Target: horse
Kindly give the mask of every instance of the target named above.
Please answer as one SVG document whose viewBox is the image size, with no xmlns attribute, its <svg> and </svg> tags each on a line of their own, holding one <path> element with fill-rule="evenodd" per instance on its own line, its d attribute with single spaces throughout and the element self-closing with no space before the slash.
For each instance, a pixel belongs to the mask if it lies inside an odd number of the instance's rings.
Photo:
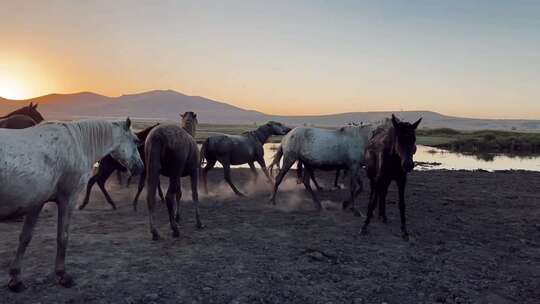
<svg viewBox="0 0 540 304">
<path fill-rule="evenodd" d="M 77 209 L 81 210 L 85 208 L 89 201 L 91 191 L 96 182 L 108 202 L 114 210 L 116 210 L 116 206 L 105 187 L 105 183 L 114 171 L 121 172 L 127 171 L 127 169 L 118 161 L 110 155 L 107 155 L 99 161 L 97 171 L 90 179 L 87 185 L 86 194 L 82 204 Z M 150 131 L 160 123 L 146 128 L 139 132 L 135 133 L 140 144 L 138 147 L 138 152 L 144 161 L 144 143 Z M 164 201 L 163 193 L 161 187 L 158 187 L 160 198 Z M 144 182 L 144 177 L 142 179 Z"/>
<path fill-rule="evenodd" d="M 104 156 L 110 154 L 133 173 L 142 170 L 143 164 L 137 151 L 137 140 L 130 128 L 131 123 L 128 117 L 127 121 L 112 122 L 93 120 L 66 123 L 50 122 L 26 129 L 16 130 L 0 129 L 0 160 L 0 221 L 26 215 L 20 235 L 18 249 L 9 270 L 10 280 L 8 286 L 11 291 L 20 291 L 25 288 L 20 278 L 22 259 L 43 206 L 48 201 L 56 201 L 58 208 L 58 219 L 57 250 L 55 272 L 59 284 L 65 287 L 72 287 L 73 279 L 65 272 L 65 260 L 71 214 L 79 194 L 86 184 L 91 175 L 93 164 Z"/>
<path fill-rule="evenodd" d="M 198 122 L 196 113 L 190 111 L 180 115 L 182 120 L 181 124 L 183 129 L 187 131 L 194 139 L 196 135 L 196 130 Z M 144 187 L 146 174 L 147 173 L 143 172 L 139 179 L 138 189 L 133 201 L 133 207 L 134 211 L 137 211 L 138 199 Z M 180 210 L 181 191 L 177 191 L 177 210 Z M 158 182 L 158 192 L 162 201 L 166 201 L 163 197 L 163 193 L 159 181 Z M 179 213 L 178 211 L 176 218 L 175 218 L 178 223 L 180 222 Z M 143 152 L 140 152 L 142 157 L 144 158 L 144 149 Z M 179 181 L 180 184 L 180 178 Z"/>
<path fill-rule="evenodd" d="M 153 240 L 159 240 L 159 234 L 154 225 L 155 199 L 155 193 L 161 174 L 169 178 L 169 186 L 166 195 L 166 201 L 171 229 L 175 238 L 179 237 L 178 224 L 180 216 L 179 200 L 181 197 L 181 188 L 180 181 L 181 177 L 190 176 L 192 197 L 195 207 L 196 226 L 200 230 L 203 226 L 200 220 L 199 210 L 198 189 L 198 175 L 200 167 L 199 156 L 199 152 L 196 141 L 185 129 L 178 125 L 172 124 L 163 124 L 153 129 L 147 137 L 145 145 L 146 172 L 147 192 L 147 202 L 149 213 L 149 218 L 150 230 Z"/>
<path fill-rule="evenodd" d="M 44 120 L 43 116 L 37 111 L 38 104 L 29 103 L 29 105 L 16 110 L 4 116 L 0 117 L 0 128 L 15 129 L 22 129 L 34 126 Z"/>
<path fill-rule="evenodd" d="M 240 135 L 219 134 L 208 137 L 203 143 L 201 149 L 201 160 L 206 159 L 207 163 L 202 172 L 202 176 L 205 192 L 208 193 L 207 180 L 207 174 L 215 165 L 218 160 L 222 164 L 224 171 L 224 178 L 237 196 L 245 196 L 235 186 L 232 182 L 230 172 L 230 166 L 235 165 L 248 164 L 256 180 L 258 175 L 254 165 L 255 160 L 260 165 L 263 172 L 271 183 L 272 180 L 267 170 L 264 158 L 264 151 L 263 146 L 271 135 L 286 135 L 291 129 L 280 123 L 274 121 L 270 121 L 253 131 L 244 132 Z"/>
<path fill-rule="evenodd" d="M 310 181 L 313 177 L 313 171 L 316 169 L 327 170 L 340 170 L 345 169 L 349 172 L 350 184 L 350 201 L 344 201 L 343 206 L 344 210 L 351 203 L 354 205 L 355 198 L 362 187 L 360 171 L 364 161 L 364 154 L 368 139 L 371 132 L 371 128 L 362 126 L 346 126 L 337 130 L 303 127 L 297 127 L 290 132 L 283 138 L 281 146 L 276 153 L 275 158 L 283 156 L 283 165 L 276 178 L 272 195 L 270 200 L 275 206 L 275 201 L 278 188 L 285 175 L 296 161 L 301 161 L 305 170 L 303 177 L 304 186 L 311 195 L 315 206 L 318 211 L 322 209 L 321 203 L 313 191 L 310 185 Z"/>
<path fill-rule="evenodd" d="M 396 181 L 398 186 L 399 202 L 398 204 L 400 213 L 402 238 L 408 240 L 408 234 L 406 226 L 404 193 L 406 184 L 407 174 L 413 170 L 414 166 L 413 156 L 416 151 L 416 130 L 422 119 L 422 117 L 413 123 L 402 122 L 392 114 L 391 122 L 391 126 L 377 130 L 369 142 L 366 153 L 366 164 L 367 174 L 370 181 L 370 198 L 367 215 L 361 231 L 362 234 L 368 234 L 367 228 L 378 200 L 379 206 L 379 215 L 384 223 L 387 222 L 385 201 L 388 187 L 392 181 Z"/>
</svg>

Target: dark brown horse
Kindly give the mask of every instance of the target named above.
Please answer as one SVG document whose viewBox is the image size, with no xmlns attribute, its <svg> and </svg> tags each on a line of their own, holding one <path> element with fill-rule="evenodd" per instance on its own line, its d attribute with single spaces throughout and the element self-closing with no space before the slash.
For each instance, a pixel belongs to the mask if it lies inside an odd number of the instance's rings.
<svg viewBox="0 0 540 304">
<path fill-rule="evenodd" d="M 198 122 L 196 113 L 190 111 L 180 115 L 182 119 L 182 128 L 188 132 L 194 139 L 196 135 L 196 131 Z M 136 212 L 137 209 L 138 199 L 144 187 L 146 174 L 144 171 L 140 176 L 137 193 L 133 201 L 133 207 Z M 180 210 L 181 191 L 177 191 L 177 210 Z M 160 197 L 164 202 L 162 190 L 160 185 L 158 185 L 158 189 Z M 180 222 L 179 213 L 177 212 L 176 220 L 178 223 Z M 144 159 L 144 150 L 141 155 Z"/>
<path fill-rule="evenodd" d="M 79 207 L 79 211 L 85 208 L 89 201 L 91 190 L 96 182 L 104 195 L 107 201 L 115 210 L 116 206 L 112 199 L 109 195 L 105 187 L 105 183 L 114 171 L 124 172 L 128 170 L 109 154 L 100 160 L 96 173 L 88 180 L 86 195 L 83 202 Z M 138 151 L 144 163 L 144 143 L 150 131 L 159 124 L 156 124 L 136 133 L 136 135 L 139 141 Z M 159 195 L 164 202 L 164 199 L 161 187 L 159 187 Z"/>
<path fill-rule="evenodd" d="M 256 179 L 258 175 L 253 162 L 258 162 L 269 181 L 272 181 L 270 176 L 266 168 L 263 145 L 273 135 L 286 135 L 291 129 L 278 122 L 271 121 L 254 130 L 246 132 L 240 135 L 219 134 L 208 137 L 201 146 L 201 160 L 206 159 L 207 163 L 202 172 L 202 177 L 206 194 L 208 193 L 207 182 L 207 174 L 215 165 L 218 160 L 222 164 L 224 171 L 224 177 L 236 195 L 244 196 L 235 186 L 232 182 L 230 172 L 230 165 L 237 165 L 248 164 Z"/>
<path fill-rule="evenodd" d="M 377 203 L 379 203 L 379 216 L 383 222 L 387 222 L 385 201 L 389 185 L 392 181 L 396 181 L 398 187 L 399 197 L 399 202 L 398 204 L 400 213 L 402 237 L 408 241 L 408 233 L 406 228 L 405 207 L 404 194 L 407 176 L 414 168 L 413 156 L 416 151 L 416 130 L 421 121 L 421 118 L 413 124 L 400 121 L 392 114 L 391 125 L 385 128 L 380 128 L 376 130 L 368 145 L 366 152 L 366 167 L 371 189 L 367 215 L 365 222 L 362 228 L 362 234 L 367 234 L 367 228 Z"/>
<path fill-rule="evenodd" d="M 179 233 L 177 219 L 179 219 L 179 202 L 175 202 L 181 195 L 181 190 L 180 179 L 185 176 L 189 176 L 191 181 L 191 186 L 192 198 L 195 205 L 195 212 L 197 228 L 202 228 L 199 213 L 198 186 L 198 174 L 200 166 L 199 157 L 199 153 L 196 141 L 185 129 L 178 125 L 170 124 L 158 126 L 151 131 L 147 138 L 145 146 L 146 170 L 147 192 L 147 201 L 149 212 L 149 218 L 150 230 L 153 240 L 159 240 L 159 234 L 154 224 L 154 217 L 156 198 L 156 191 L 161 174 L 169 178 L 169 185 L 166 196 L 166 203 L 168 211 L 170 224 L 173 233 L 173 237 L 179 237 Z"/>
<path fill-rule="evenodd" d="M 34 126 L 44 120 L 43 116 L 37 111 L 38 104 L 29 103 L 30 104 L 14 111 L 4 116 L 0 117 L 0 128 L 15 129 L 22 129 Z"/>
</svg>

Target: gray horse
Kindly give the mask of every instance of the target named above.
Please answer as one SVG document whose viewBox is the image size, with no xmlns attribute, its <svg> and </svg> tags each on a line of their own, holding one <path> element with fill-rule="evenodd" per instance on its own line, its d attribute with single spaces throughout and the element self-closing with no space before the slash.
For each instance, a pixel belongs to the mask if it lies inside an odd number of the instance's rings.
<svg viewBox="0 0 540 304">
<path fill-rule="evenodd" d="M 195 203 L 195 211 L 197 228 L 202 228 L 199 213 L 198 186 L 198 174 L 200 166 L 199 157 L 199 153 L 195 139 L 181 126 L 173 124 L 163 124 L 153 129 L 146 139 L 145 148 L 147 187 L 147 201 L 149 212 L 149 217 L 150 229 L 153 240 L 159 240 L 159 234 L 154 224 L 154 216 L 156 201 L 156 192 L 159 182 L 160 174 L 169 177 L 169 186 L 166 195 L 166 203 L 168 211 L 171 228 L 173 232 L 173 237 L 179 237 L 179 233 L 177 219 L 179 219 L 179 203 L 174 201 L 181 197 L 181 192 L 180 179 L 185 176 L 189 176 L 191 180 L 191 189 L 193 202 Z"/>
<path fill-rule="evenodd" d="M 274 185 L 274 189 L 271 200 L 274 205 L 278 188 L 285 175 L 295 162 L 301 161 L 304 167 L 305 172 L 303 176 L 303 181 L 306 189 L 312 196 L 316 209 L 321 210 L 322 208 L 321 203 L 313 191 L 310 185 L 310 181 L 313 177 L 313 173 L 315 169 L 326 170 L 348 170 L 350 181 L 349 187 L 350 193 L 350 200 L 344 202 L 343 207 L 346 208 L 351 202 L 354 208 L 355 198 L 362 186 L 360 170 L 364 162 L 364 155 L 369 137 L 372 131 L 371 128 L 359 126 L 347 126 L 336 130 L 331 130 L 315 128 L 299 127 L 295 128 L 283 138 L 280 148 L 276 153 L 275 158 L 283 156 L 283 165 L 278 174 Z"/>
<path fill-rule="evenodd" d="M 129 118 L 124 122 L 86 121 L 67 123 L 46 123 L 30 128 L 18 130 L 0 129 L 0 160 L 0 220 L 12 218 L 25 215 L 25 221 L 20 235 L 19 244 L 15 258 L 11 265 L 9 273 L 11 278 L 8 286 L 11 291 L 20 291 L 25 288 L 20 278 L 21 263 L 27 246 L 31 240 L 33 231 L 44 204 L 49 201 L 57 202 L 58 218 L 57 251 L 55 269 L 59 284 L 68 288 L 73 284 L 73 280 L 65 271 L 65 260 L 71 213 L 76 204 L 78 196 L 90 178 L 93 164 L 109 153 L 127 168 L 135 173 L 142 170 L 143 164 L 137 151 L 137 139 L 130 129 L 131 122 Z"/>
<path fill-rule="evenodd" d="M 248 164 L 256 179 L 258 175 L 253 162 L 257 162 L 268 179 L 272 180 L 267 170 L 264 158 L 264 153 L 263 144 L 273 135 L 286 135 L 291 129 L 278 122 L 270 121 L 253 131 L 249 131 L 239 135 L 220 134 L 211 136 L 206 139 L 202 145 L 201 152 L 201 161 L 206 158 L 207 164 L 203 169 L 202 176 L 204 184 L 205 192 L 208 193 L 207 180 L 207 174 L 215 165 L 218 160 L 222 164 L 224 171 L 224 177 L 236 195 L 244 196 L 235 186 L 232 182 L 230 172 L 230 165 L 237 165 Z"/>
</svg>

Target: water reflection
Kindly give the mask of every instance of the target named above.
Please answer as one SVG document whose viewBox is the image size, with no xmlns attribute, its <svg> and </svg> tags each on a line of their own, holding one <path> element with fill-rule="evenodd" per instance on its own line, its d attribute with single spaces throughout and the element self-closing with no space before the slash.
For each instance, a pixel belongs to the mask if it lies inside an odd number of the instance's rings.
<svg viewBox="0 0 540 304">
<path fill-rule="evenodd" d="M 444 169 L 455 170 L 474 170 L 478 169 L 490 171 L 499 170 L 521 170 L 540 171 L 540 156 L 512 157 L 504 155 L 491 154 L 475 155 L 470 155 L 458 153 L 426 146 L 418 145 L 414 159 L 418 164 L 416 170 Z M 271 163 L 274 155 L 279 144 L 273 143 L 264 144 L 265 156 L 265 160 L 267 165 Z M 246 164 L 239 167 L 248 167 Z"/>
</svg>

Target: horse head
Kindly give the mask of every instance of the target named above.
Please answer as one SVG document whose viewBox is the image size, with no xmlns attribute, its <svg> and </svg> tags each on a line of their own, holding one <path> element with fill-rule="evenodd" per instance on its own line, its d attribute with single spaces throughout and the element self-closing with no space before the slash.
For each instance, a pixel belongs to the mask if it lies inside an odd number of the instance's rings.
<svg viewBox="0 0 540 304">
<path fill-rule="evenodd" d="M 270 121 L 265 125 L 269 127 L 272 133 L 272 135 L 284 135 L 291 131 L 291 128 L 288 127 L 279 122 L 274 121 Z"/>
<path fill-rule="evenodd" d="M 10 113 L 7 116 L 17 115 L 18 114 L 27 116 L 31 118 L 37 123 L 44 121 L 43 117 L 37 109 L 38 105 L 39 104 L 33 104 L 32 102 L 27 106 L 25 106 Z"/>
<path fill-rule="evenodd" d="M 145 168 L 141 159 L 137 148 L 139 143 L 137 136 L 131 131 L 131 121 L 129 117 L 125 120 L 127 121 L 114 122 L 113 135 L 114 149 L 111 153 L 111 156 L 135 175 L 140 173 Z"/>
<path fill-rule="evenodd" d="M 189 133 L 195 138 L 195 134 L 198 123 L 197 116 L 197 114 L 191 111 L 189 111 L 179 115 L 182 117 L 182 127 Z"/>
<path fill-rule="evenodd" d="M 402 122 L 392 114 L 392 124 L 395 131 L 395 146 L 394 144 L 395 153 L 400 157 L 401 161 L 401 166 L 405 172 L 409 172 L 413 170 L 414 166 L 413 156 L 416 152 L 416 130 L 422 119 L 423 118 L 418 119 L 415 123 L 412 124 L 408 122 Z"/>
</svg>

